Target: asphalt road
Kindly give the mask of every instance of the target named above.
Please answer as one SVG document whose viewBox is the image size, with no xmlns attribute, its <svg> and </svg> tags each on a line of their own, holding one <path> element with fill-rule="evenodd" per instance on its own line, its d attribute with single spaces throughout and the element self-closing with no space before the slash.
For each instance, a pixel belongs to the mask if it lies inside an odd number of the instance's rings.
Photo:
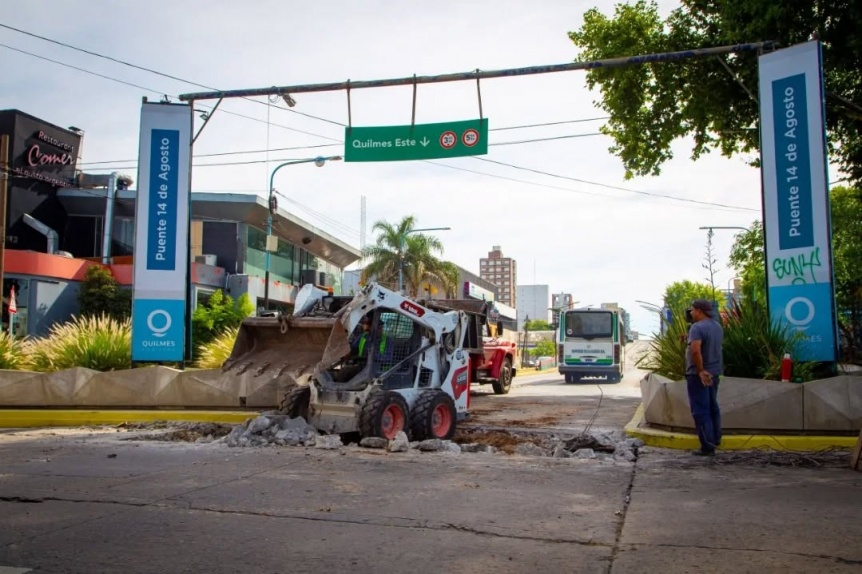
<svg viewBox="0 0 862 574">
<path fill-rule="evenodd" d="M 471 398 L 471 414 L 465 426 L 486 426 L 516 429 L 543 429 L 578 433 L 586 428 L 600 430 L 619 429 L 629 422 L 641 400 L 640 381 L 645 373 L 636 367 L 637 359 L 648 349 L 649 343 L 645 341 L 637 341 L 627 346 L 627 355 L 623 379 L 620 383 L 608 384 L 598 379 L 568 385 L 555 369 L 540 371 L 521 369 L 515 378 L 510 393 L 506 395 L 494 395 L 490 385 L 475 386 Z"/>
<path fill-rule="evenodd" d="M 800 468 L 770 466 L 720 457 L 710 461 L 666 451 L 643 451 L 637 463 L 492 454 L 393 453 L 355 448 L 325 451 L 301 447 L 229 448 L 224 445 L 128 441 L 130 433 L 56 430 L 0 432 L 0 573 L 257 573 L 482 573 L 775 572 L 858 572 L 862 562 L 858 500 L 862 494 L 860 475 L 843 467 Z"/>
</svg>

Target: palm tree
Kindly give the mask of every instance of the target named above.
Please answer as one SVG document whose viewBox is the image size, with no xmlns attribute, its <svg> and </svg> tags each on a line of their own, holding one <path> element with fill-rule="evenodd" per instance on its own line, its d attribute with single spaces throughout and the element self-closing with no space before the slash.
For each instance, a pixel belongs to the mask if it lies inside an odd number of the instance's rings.
<svg viewBox="0 0 862 574">
<path fill-rule="evenodd" d="M 375 244 L 366 248 L 362 255 L 370 261 L 363 270 L 362 281 L 366 282 L 371 277 L 375 277 L 377 282 L 389 288 L 397 289 L 398 275 L 402 265 L 405 284 L 410 296 L 416 297 L 423 281 L 438 281 L 450 295 L 455 290 L 459 271 L 454 264 L 438 259 L 434 254 L 443 252 L 442 242 L 435 237 L 411 232 L 415 227 L 415 216 L 405 216 L 400 222 L 394 225 L 384 221 L 377 221 L 371 229 L 378 233 Z"/>
</svg>

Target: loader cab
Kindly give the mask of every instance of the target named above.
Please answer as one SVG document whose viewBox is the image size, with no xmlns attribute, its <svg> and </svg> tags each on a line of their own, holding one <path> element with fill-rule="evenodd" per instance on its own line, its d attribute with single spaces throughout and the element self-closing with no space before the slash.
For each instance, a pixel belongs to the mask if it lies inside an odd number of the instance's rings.
<svg viewBox="0 0 862 574">
<path fill-rule="evenodd" d="M 384 388 L 389 389 L 410 388 L 414 385 L 417 360 L 404 360 L 419 350 L 421 343 L 421 327 L 405 316 L 395 312 L 384 309 L 379 309 L 372 323 L 372 352 L 369 356 L 371 367 L 370 373 L 373 379 L 385 375 L 383 384 Z"/>
</svg>

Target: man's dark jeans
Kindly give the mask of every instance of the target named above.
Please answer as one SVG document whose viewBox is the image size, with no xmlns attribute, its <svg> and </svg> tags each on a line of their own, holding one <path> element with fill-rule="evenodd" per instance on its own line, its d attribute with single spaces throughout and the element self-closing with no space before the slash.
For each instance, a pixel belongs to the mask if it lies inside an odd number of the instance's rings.
<svg viewBox="0 0 862 574">
<path fill-rule="evenodd" d="M 708 387 L 704 385 L 699 375 L 686 375 L 687 387 L 691 411 L 703 452 L 713 452 L 720 443 L 721 439 L 721 419 L 717 396 L 719 382 L 718 377 L 713 375 L 713 385 Z"/>
</svg>

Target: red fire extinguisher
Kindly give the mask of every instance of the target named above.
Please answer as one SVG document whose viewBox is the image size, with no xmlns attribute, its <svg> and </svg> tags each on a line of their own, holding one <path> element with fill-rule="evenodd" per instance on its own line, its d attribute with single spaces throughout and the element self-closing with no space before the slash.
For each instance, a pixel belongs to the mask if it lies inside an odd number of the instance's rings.
<svg viewBox="0 0 862 574">
<path fill-rule="evenodd" d="M 789 382 L 791 378 L 792 374 L 792 361 L 790 353 L 786 353 L 783 357 L 781 363 L 781 378 L 782 382 Z"/>
</svg>

